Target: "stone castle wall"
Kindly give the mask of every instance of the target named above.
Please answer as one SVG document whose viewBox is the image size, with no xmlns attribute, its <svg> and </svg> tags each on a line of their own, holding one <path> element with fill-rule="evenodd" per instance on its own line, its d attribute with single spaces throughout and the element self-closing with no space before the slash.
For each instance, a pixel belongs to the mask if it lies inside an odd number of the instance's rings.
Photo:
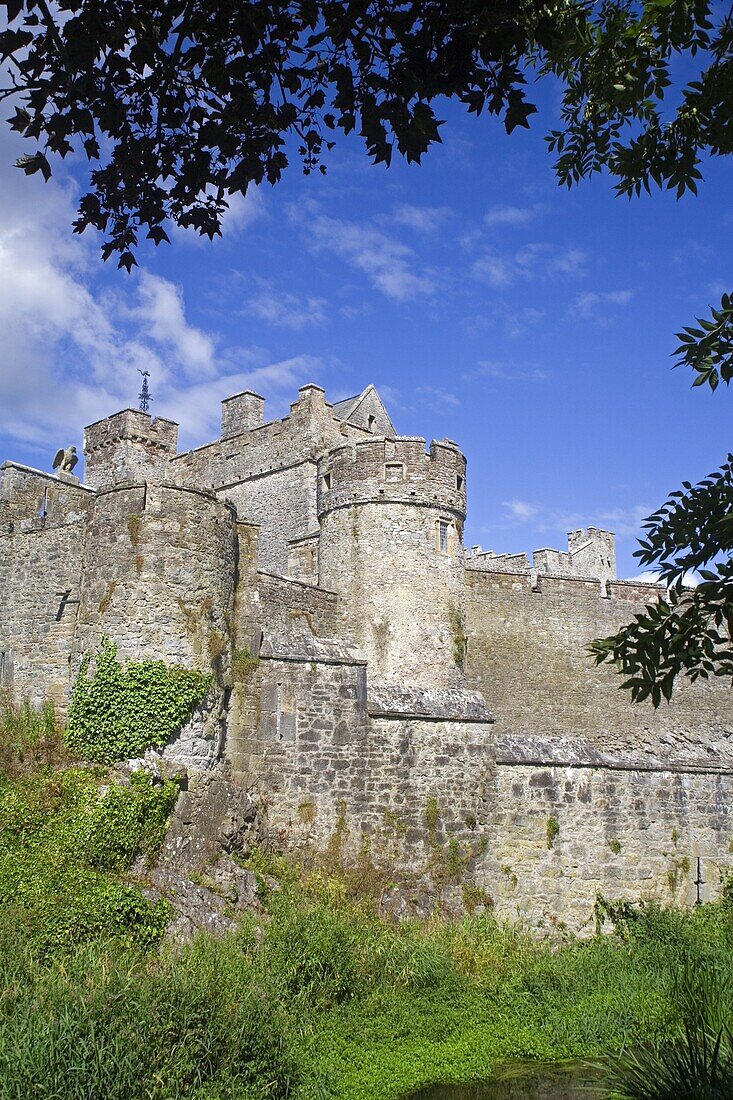
<svg viewBox="0 0 733 1100">
<path fill-rule="evenodd" d="M 366 850 L 377 860 L 387 857 L 410 873 L 433 862 L 436 846 L 447 851 L 450 840 L 468 850 L 478 842 L 476 830 L 489 813 L 486 800 L 493 761 L 487 716 L 480 708 L 475 718 L 415 713 L 415 697 L 409 697 L 410 713 L 369 695 L 367 664 L 352 646 L 330 640 L 303 638 L 264 644 L 257 667 L 234 685 L 228 750 L 235 777 L 266 798 L 270 823 L 296 844 L 338 845 L 339 853 L 352 859 Z"/>
<path fill-rule="evenodd" d="M 707 901 L 720 896 L 722 879 L 733 872 L 733 772 L 622 767 L 613 762 L 584 766 L 566 762 L 578 757 L 577 746 L 563 756 L 556 746 L 535 753 L 535 763 L 521 763 L 526 747 L 518 753 L 511 744 L 501 747 L 490 794 L 491 812 L 486 826 L 487 860 L 476 870 L 477 878 L 491 896 L 499 916 L 526 921 L 530 926 L 592 932 L 596 897 L 612 900 L 656 899 L 660 904 L 694 905 L 699 856 L 702 880 L 701 899 Z"/>
<path fill-rule="evenodd" d="M 215 684 L 205 704 L 166 751 L 197 768 L 211 766 L 224 752 L 238 780 L 253 789 L 284 839 L 392 861 L 403 875 L 431 876 L 445 893 L 472 884 L 504 915 L 576 929 L 589 926 L 596 894 L 690 902 L 699 855 L 708 898 L 733 859 L 730 801 L 733 766 L 733 709 L 727 684 L 681 684 L 669 707 L 631 706 L 611 669 L 594 667 L 586 649 L 593 638 L 610 634 L 660 594 L 654 587 L 616 582 L 612 535 L 592 528 L 570 533 L 567 551 L 538 550 L 533 557 L 462 551 L 466 495 L 466 462 L 456 444 L 396 436 L 374 390 L 331 407 L 318 386 L 306 386 L 283 420 L 263 424 L 262 398 L 244 393 L 223 403 L 221 440 L 175 457 L 177 425 L 130 409 L 86 429 L 87 485 L 13 464 L 3 466 L 0 492 L 0 686 L 37 701 L 50 695 L 64 705 L 79 661 L 108 635 L 124 658 L 153 658 L 214 672 Z"/>
<path fill-rule="evenodd" d="M 70 680 L 70 658 L 76 626 L 87 518 L 94 502 L 94 493 L 79 485 L 76 478 L 51 475 L 9 462 L 2 467 L 0 485 L 0 686 L 38 706 L 45 698 L 52 698 L 63 711 L 68 699 Z"/>
<path fill-rule="evenodd" d="M 467 571 L 467 676 L 470 684 L 489 699 L 501 731 L 517 737 L 574 738 L 592 743 L 599 751 L 613 752 L 632 760 L 705 760 L 714 767 L 721 757 L 733 757 L 733 713 L 729 685 L 711 681 L 683 682 L 676 689 L 671 703 L 655 710 L 649 701 L 632 706 L 614 670 L 608 666 L 595 667 L 587 647 L 594 638 L 609 636 L 659 594 L 652 586 L 611 582 L 609 598 L 601 598 L 597 580 L 539 577 L 534 588 L 529 577 L 507 574 Z"/>
<path fill-rule="evenodd" d="M 263 569 L 284 574 L 288 572 L 288 543 L 312 530 L 317 525 L 316 512 L 316 467 L 315 462 L 307 461 L 294 465 L 290 464 L 226 487 L 217 494 L 236 506 L 238 514 L 261 526 L 259 547 L 260 562 Z"/>
<path fill-rule="evenodd" d="M 78 618 L 77 653 L 94 652 L 104 634 L 116 641 L 121 657 L 147 657 L 209 670 L 213 652 L 221 648 L 219 637 L 228 641 L 233 604 L 236 557 L 232 510 L 208 494 L 172 486 L 128 485 L 99 493 L 90 521 L 83 565 L 84 585 Z"/>
</svg>

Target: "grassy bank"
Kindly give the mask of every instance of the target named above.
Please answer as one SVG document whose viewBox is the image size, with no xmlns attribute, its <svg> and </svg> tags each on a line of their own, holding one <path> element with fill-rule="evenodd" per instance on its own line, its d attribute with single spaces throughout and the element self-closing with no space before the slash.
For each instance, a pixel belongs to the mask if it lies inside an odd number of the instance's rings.
<svg viewBox="0 0 733 1100">
<path fill-rule="evenodd" d="M 0 1097 L 130 1098 L 225 1100 L 284 1097 L 398 1098 L 425 1082 L 489 1079 L 495 1061 L 519 1056 L 548 1060 L 595 1055 L 663 1037 L 674 1029 L 676 1011 L 672 996 L 674 973 L 692 957 L 711 958 L 723 969 L 733 963 L 733 917 L 720 904 L 686 915 L 649 910 L 622 933 L 554 950 L 479 917 L 454 927 L 391 928 L 357 908 L 334 909 L 289 889 L 274 901 L 262 942 L 247 923 L 238 935 L 220 943 L 203 938 L 179 955 L 93 939 L 73 950 L 40 953 L 5 921 L 0 942 L 0 981 L 5 991 L 0 1002 Z"/>
<path fill-rule="evenodd" d="M 648 907 L 620 913 L 615 934 L 554 948 L 482 915 L 457 924 L 389 925 L 375 916 L 369 896 L 354 896 L 354 879 L 334 866 L 316 872 L 252 859 L 253 869 L 278 873 L 283 889 L 262 893 L 268 916 L 244 921 L 238 934 L 218 943 L 203 937 L 179 954 L 159 946 L 167 917 L 164 906 L 150 906 L 128 875 L 131 864 L 153 858 L 176 790 L 165 784 L 153 787 L 143 775 L 123 789 L 102 769 L 67 765 L 59 771 L 58 747 L 47 722 L 20 764 L 16 753 L 0 784 L 0 1100 L 85 1100 L 96 1096 L 117 1100 L 324 1100 L 397 1100 L 426 1082 L 488 1079 L 496 1062 L 505 1058 L 563 1059 L 596 1055 L 663 1039 L 679 1026 L 673 979 L 682 968 L 733 970 L 733 905 L 721 903 L 682 913 Z"/>
</svg>

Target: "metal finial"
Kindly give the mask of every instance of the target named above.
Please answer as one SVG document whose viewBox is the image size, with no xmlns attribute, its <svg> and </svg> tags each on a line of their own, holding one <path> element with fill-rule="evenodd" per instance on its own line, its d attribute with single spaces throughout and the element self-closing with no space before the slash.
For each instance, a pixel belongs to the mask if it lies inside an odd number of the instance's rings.
<svg viewBox="0 0 733 1100">
<path fill-rule="evenodd" d="M 149 403 L 153 399 L 148 386 L 149 371 L 138 369 L 138 371 L 143 377 L 143 381 L 141 391 L 139 395 L 139 407 L 141 411 L 147 412 L 149 409 Z"/>
<path fill-rule="evenodd" d="M 701 859 L 698 855 L 697 860 L 697 876 L 694 883 L 696 887 L 696 906 L 700 906 L 702 903 L 701 888 L 705 883 L 702 877 L 701 870 L 702 870 L 701 863 Z"/>
</svg>

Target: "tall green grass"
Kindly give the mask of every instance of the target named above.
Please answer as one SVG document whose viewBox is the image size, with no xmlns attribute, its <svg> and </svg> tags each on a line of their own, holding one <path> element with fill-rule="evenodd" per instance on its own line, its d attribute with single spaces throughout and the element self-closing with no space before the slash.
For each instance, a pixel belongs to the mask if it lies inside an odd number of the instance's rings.
<svg viewBox="0 0 733 1100">
<path fill-rule="evenodd" d="M 68 759 L 68 753 L 64 744 L 62 728 L 58 721 L 53 703 L 47 702 L 40 708 L 33 707 L 28 701 L 16 702 L 8 692 L 2 691 L 0 695 L 0 776 L 11 776 L 44 764 L 58 765 Z"/>
<path fill-rule="evenodd" d="M 143 1097 L 152 1100 L 260 1100 L 290 1097 L 299 1078 L 280 1005 L 254 970 L 249 953 L 237 940 L 218 945 L 204 939 L 178 957 L 167 953 L 155 958 L 107 944 L 87 945 L 62 961 L 44 964 L 7 941 L 7 928 L 0 949 L 0 981 L 4 990 L 0 1005 L 0 1100 L 138 1100 Z"/>
<path fill-rule="evenodd" d="M 332 906 L 291 886 L 271 895 L 267 920 L 245 922 L 239 935 L 217 942 L 203 938 L 184 951 L 134 949 L 100 939 L 48 953 L 20 940 L 5 914 L 0 942 L 0 1100 L 107 1097 L 117 1100 L 259 1100 L 291 1097 L 295 1100 L 398 1100 L 435 1081 L 471 1082 L 490 1079 L 498 1063 L 510 1059 L 558 1060 L 605 1057 L 623 1049 L 657 1049 L 679 1033 L 681 1017 L 679 971 L 689 958 L 714 959 L 721 970 L 733 968 L 731 910 L 720 904 L 682 915 L 648 907 L 629 930 L 559 947 L 540 943 L 483 915 L 454 925 L 390 926 L 357 905 Z"/>
<path fill-rule="evenodd" d="M 14 709 L 4 728 L 12 765 L 0 778 L 0 1100 L 369 1100 L 402 1100 L 424 1084 L 489 1080 L 502 1060 L 605 1059 L 623 1050 L 636 1052 L 616 1086 L 638 1100 L 670 1100 L 671 1092 L 638 1092 L 642 1084 L 662 1079 L 660 1053 L 678 1075 L 706 1076 L 717 1089 L 729 1064 L 730 985 L 715 976 L 733 972 L 733 898 L 686 913 L 646 905 L 617 907 L 613 933 L 559 946 L 501 925 L 487 914 L 456 923 L 388 924 L 375 914 L 376 879 L 367 865 L 341 875 L 335 856 L 328 865 L 297 867 L 255 852 L 250 864 L 261 879 L 265 916 L 244 921 L 239 933 L 218 943 L 203 937 L 183 952 L 160 946 L 168 917 L 166 905 L 151 906 L 128 874 L 156 852 L 176 793 L 172 785 L 153 786 L 143 774 L 122 788 L 102 768 L 56 767 L 49 752 L 26 748 L 52 742 L 51 719 Z M 698 974 L 708 975 L 708 1008 L 700 1015 Z M 688 1093 L 693 1100 L 730 1098 L 730 1092 Z M 282 889 L 266 889 L 274 871 Z"/>
<path fill-rule="evenodd" d="M 711 958 L 708 954 L 690 953 L 681 957 L 681 967 L 674 977 L 672 997 L 678 1019 L 677 1033 L 655 1045 L 626 1052 L 611 1060 L 608 1079 L 618 1100 L 733 1100 L 733 974 L 723 959 Z"/>
</svg>

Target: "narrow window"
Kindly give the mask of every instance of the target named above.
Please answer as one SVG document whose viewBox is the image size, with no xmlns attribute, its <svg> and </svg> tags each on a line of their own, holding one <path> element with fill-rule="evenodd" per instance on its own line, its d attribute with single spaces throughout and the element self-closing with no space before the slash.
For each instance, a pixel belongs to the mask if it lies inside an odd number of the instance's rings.
<svg viewBox="0 0 733 1100">
<path fill-rule="evenodd" d="M 443 553 L 448 553 L 448 537 L 449 521 L 445 520 L 439 520 L 438 524 L 439 544 L 439 551 Z"/>
<path fill-rule="evenodd" d="M 393 483 L 396 482 L 401 482 L 404 478 L 404 468 L 402 463 L 387 463 L 385 466 L 385 481 Z"/>
<path fill-rule="evenodd" d="M 331 489 L 331 475 L 332 474 L 328 473 L 323 476 L 323 488 L 327 491 Z"/>
<path fill-rule="evenodd" d="M 368 415 L 368 429 L 371 433 L 375 430 L 376 420 L 376 416 L 372 415 Z"/>
<path fill-rule="evenodd" d="M 456 490 L 461 491 L 463 487 L 463 478 L 461 475 L 457 475 L 456 480 Z"/>
</svg>

